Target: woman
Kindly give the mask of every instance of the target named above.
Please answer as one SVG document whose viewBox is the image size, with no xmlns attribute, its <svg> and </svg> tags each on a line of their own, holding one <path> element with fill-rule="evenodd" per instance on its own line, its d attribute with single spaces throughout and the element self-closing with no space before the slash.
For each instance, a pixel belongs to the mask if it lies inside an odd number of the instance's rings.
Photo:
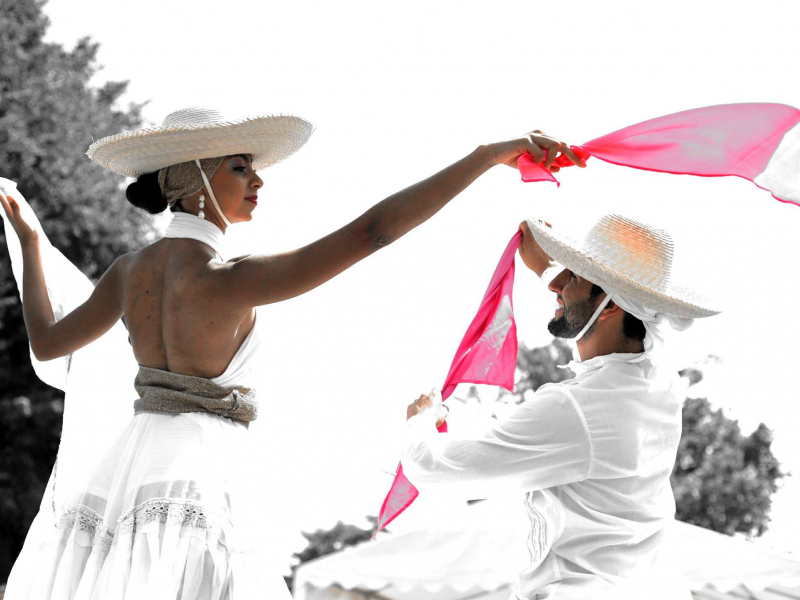
<svg viewBox="0 0 800 600">
<path fill-rule="evenodd" d="M 378 203 L 353 222 L 308 246 L 278 255 L 250 255 L 223 261 L 222 241 L 230 225 L 252 219 L 263 182 L 255 171 L 288 157 L 306 142 L 313 128 L 297 117 L 263 117 L 229 122 L 213 111 L 189 109 L 170 114 L 161 127 L 112 136 L 94 143 L 87 153 L 95 162 L 119 174 L 139 177 L 126 191 L 129 201 L 155 214 L 170 206 L 175 214 L 164 238 L 138 251 L 124 255 L 109 268 L 82 304 L 70 312 L 52 300 L 58 286 L 47 278 L 62 276 L 35 221 L 14 198 L 0 195 L 6 217 L 19 238 L 23 269 L 24 316 L 35 360 L 48 361 L 68 355 L 73 372 L 76 350 L 98 343 L 124 317 L 137 366 L 135 412 L 110 448 L 88 445 L 84 435 L 67 434 L 67 416 L 57 464 L 47 495 L 9 580 L 6 598 L 230 598 L 235 588 L 242 596 L 288 594 L 277 575 L 266 582 L 260 564 L 253 578 L 237 561 L 246 545 L 234 538 L 243 530 L 236 485 L 240 482 L 230 464 L 242 461 L 241 445 L 248 423 L 256 417 L 255 394 L 247 383 L 260 337 L 257 307 L 294 297 L 315 288 L 428 219 L 484 172 L 498 163 L 513 166 L 525 151 L 549 168 L 559 152 L 584 166 L 566 145 L 539 132 L 511 140 L 483 146 L 437 174 Z M 108 392 L 84 386 L 74 404 L 83 405 L 91 395 L 103 397 L 98 413 L 109 405 Z"/>
</svg>

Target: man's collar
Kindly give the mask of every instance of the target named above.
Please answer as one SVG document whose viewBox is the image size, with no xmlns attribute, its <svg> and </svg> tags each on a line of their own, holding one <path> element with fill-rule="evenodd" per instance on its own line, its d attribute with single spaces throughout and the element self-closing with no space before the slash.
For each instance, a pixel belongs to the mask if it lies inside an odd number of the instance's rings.
<svg viewBox="0 0 800 600">
<path fill-rule="evenodd" d="M 577 348 L 573 349 L 573 360 L 563 367 L 568 368 L 573 371 L 576 375 L 581 375 L 598 369 L 612 362 L 620 362 L 633 363 L 640 362 L 649 358 L 649 352 L 633 353 L 613 353 L 594 357 L 585 361 L 581 361 Z"/>
</svg>

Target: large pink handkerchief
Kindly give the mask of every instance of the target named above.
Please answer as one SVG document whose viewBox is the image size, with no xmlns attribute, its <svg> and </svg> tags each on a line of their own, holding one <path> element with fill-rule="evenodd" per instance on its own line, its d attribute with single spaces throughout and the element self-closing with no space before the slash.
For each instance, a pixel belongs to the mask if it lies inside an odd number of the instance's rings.
<svg viewBox="0 0 800 600">
<path fill-rule="evenodd" d="M 459 383 L 471 383 L 497 385 L 513 392 L 518 345 L 513 311 L 512 296 L 515 267 L 514 262 L 515 254 L 521 240 L 521 232 L 517 232 L 507 246 L 494 273 L 477 313 L 459 346 L 442 389 L 442 399 L 446 400 L 453 392 Z M 378 519 L 377 533 L 407 508 L 418 495 L 418 491 L 403 473 L 402 465 L 399 465 L 395 479 L 381 508 Z M 445 422 L 438 431 L 445 432 L 448 426 Z"/>
<path fill-rule="evenodd" d="M 713 106 L 685 111 L 653 119 L 617 131 L 572 148 L 584 159 L 590 155 L 614 164 L 652 171 L 710 177 L 737 176 L 747 179 L 771 193 L 776 199 L 800 205 L 800 110 L 788 105 L 765 103 L 745 103 Z M 528 154 L 517 161 L 523 181 L 556 181 L 553 175 L 532 160 Z M 554 163 L 561 167 L 573 166 L 569 160 L 560 155 Z"/>
</svg>

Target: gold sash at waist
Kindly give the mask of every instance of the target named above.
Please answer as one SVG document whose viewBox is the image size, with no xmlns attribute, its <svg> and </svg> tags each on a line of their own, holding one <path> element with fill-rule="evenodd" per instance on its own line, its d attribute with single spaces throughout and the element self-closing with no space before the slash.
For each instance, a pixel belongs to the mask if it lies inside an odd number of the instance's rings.
<svg viewBox="0 0 800 600">
<path fill-rule="evenodd" d="M 218 385 L 209 379 L 140 366 L 134 382 L 134 386 L 140 398 L 134 402 L 134 412 L 177 414 L 195 412 L 207 412 L 228 418 L 247 427 L 257 416 L 256 393 L 254 389 L 243 387 L 226 388 Z"/>
</svg>

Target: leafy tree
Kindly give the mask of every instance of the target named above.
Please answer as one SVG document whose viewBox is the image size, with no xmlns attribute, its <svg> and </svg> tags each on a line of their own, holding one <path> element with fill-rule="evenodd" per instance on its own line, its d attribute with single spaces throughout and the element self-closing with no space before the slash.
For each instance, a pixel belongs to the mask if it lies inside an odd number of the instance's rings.
<svg viewBox="0 0 800 600">
<path fill-rule="evenodd" d="M 772 494 L 777 490 L 779 480 L 785 476 L 771 450 L 772 432 L 762 423 L 748 436 L 742 435 L 737 421 L 727 418 L 721 409 L 712 411 L 709 400 L 688 398 L 683 406 L 683 432 L 671 480 L 677 506 L 676 519 L 731 535 L 738 532 L 757 537 L 767 531 Z"/>
<path fill-rule="evenodd" d="M 48 27 L 41 0 L 0 0 L 0 127 L 0 175 L 15 180 L 36 213 L 52 243 L 91 278 L 96 280 L 120 254 L 145 246 L 153 237 L 152 221 L 145 219 L 124 198 L 121 178 L 94 165 L 84 154 L 93 139 L 140 126 L 140 104 L 119 109 L 118 102 L 126 88 L 126 82 L 110 82 L 96 88 L 89 83 L 99 68 L 96 62 L 97 45 L 85 37 L 71 50 L 43 40 Z M 5 580 L 37 508 L 55 458 L 61 428 L 62 394 L 37 380 L 30 363 L 27 336 L 22 317 L 22 309 L 6 251 L 0 251 L 0 437 L 0 540 L 0 583 Z M 0 248 L 5 249 L 5 235 L 0 236 Z"/>
<path fill-rule="evenodd" d="M 531 349 L 523 344 L 520 345 L 517 360 L 517 372 L 518 378 L 515 384 L 515 394 L 519 399 L 529 390 L 534 392 L 543 384 L 563 381 L 574 377 L 574 373 L 570 370 L 565 368 L 559 368 L 559 365 L 566 365 L 572 358 L 572 348 L 566 341 L 556 339 L 548 345 Z"/>
<path fill-rule="evenodd" d="M 291 576 L 286 578 L 287 586 L 292 589 L 295 571 L 301 564 L 321 557 L 354 545 L 370 540 L 377 526 L 377 517 L 370 516 L 365 517 L 372 526 L 368 529 L 363 529 L 351 524 L 346 524 L 340 521 L 331 529 L 327 530 L 319 529 L 313 532 L 302 532 L 303 537 L 307 540 L 308 544 L 303 551 L 293 554 L 291 567 L 292 571 Z"/>
</svg>

